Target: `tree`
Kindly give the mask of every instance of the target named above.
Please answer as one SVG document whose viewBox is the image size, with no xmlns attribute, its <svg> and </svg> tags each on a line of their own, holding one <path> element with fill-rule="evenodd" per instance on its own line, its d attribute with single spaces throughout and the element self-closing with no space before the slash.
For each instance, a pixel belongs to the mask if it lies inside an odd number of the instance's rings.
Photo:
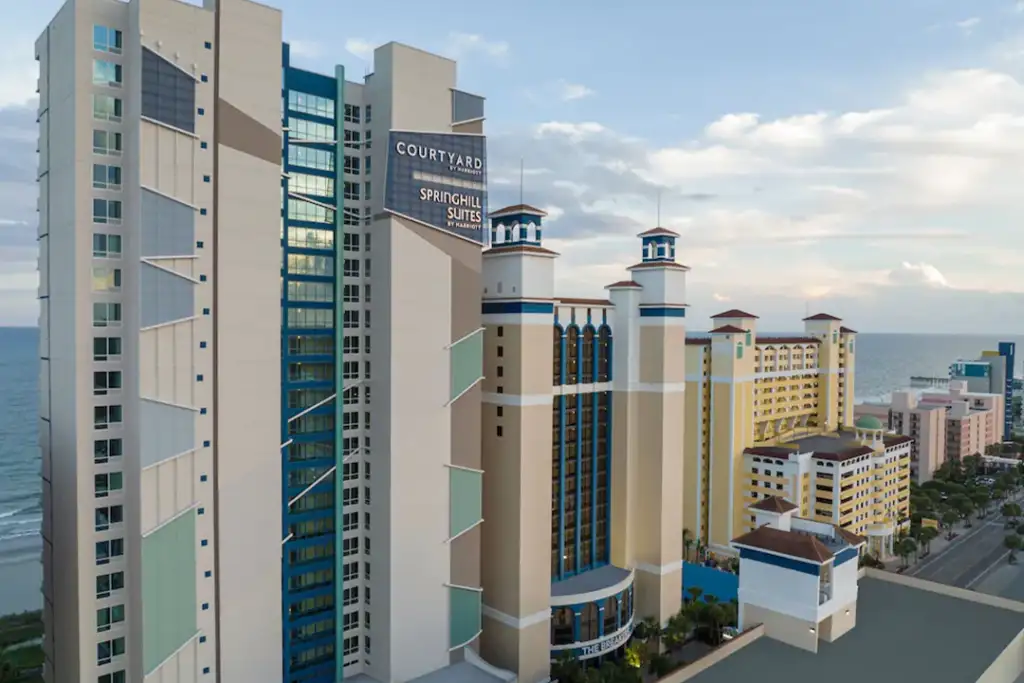
<svg viewBox="0 0 1024 683">
<path fill-rule="evenodd" d="M 1014 502 L 1005 503 L 1001 506 L 1000 511 L 1003 516 L 1007 518 L 1015 524 L 1017 523 L 1022 513 L 1021 505 Z"/>
<path fill-rule="evenodd" d="M 682 532 L 682 539 L 684 551 L 684 561 L 689 561 L 690 549 L 693 545 L 694 541 L 692 537 L 692 532 L 688 528 L 684 528 Z"/>
<path fill-rule="evenodd" d="M 1004 545 L 1010 550 L 1009 561 L 1012 564 L 1016 563 L 1016 554 L 1024 545 L 1024 539 L 1019 535 L 1015 533 L 1011 533 L 1006 536 L 1004 540 Z"/>
<path fill-rule="evenodd" d="M 896 553 L 901 557 L 903 566 L 904 567 L 908 567 L 908 558 L 916 553 L 918 549 L 917 543 L 911 538 L 904 538 L 896 544 Z"/>
<path fill-rule="evenodd" d="M 646 653 L 646 649 L 638 642 L 633 642 L 626 646 L 624 660 L 626 666 L 633 669 L 640 669 L 644 664 Z"/>
<path fill-rule="evenodd" d="M 926 552 L 930 552 L 930 544 L 940 533 L 933 527 L 922 527 L 918 535 L 918 541 L 924 548 Z"/>
<path fill-rule="evenodd" d="M 663 633 L 663 641 L 669 650 L 677 650 L 689 639 L 694 625 L 690 612 L 686 608 L 681 608 L 677 613 L 670 618 Z"/>
<path fill-rule="evenodd" d="M 0 683 L 14 683 L 22 679 L 22 673 L 12 657 L 10 648 L 4 647 L 0 649 Z"/>
<path fill-rule="evenodd" d="M 973 504 L 966 493 L 959 493 L 949 497 L 949 503 L 952 509 L 956 511 L 964 521 L 968 521 L 971 513 L 973 512 Z"/>
<path fill-rule="evenodd" d="M 991 498 L 991 493 L 987 488 L 981 487 L 976 487 L 970 491 L 969 496 L 972 502 L 979 512 L 979 516 L 983 518 L 987 515 L 988 508 Z"/>
<path fill-rule="evenodd" d="M 703 589 L 693 586 L 685 590 L 690 596 L 691 601 L 695 602 L 699 600 L 703 593 Z"/>
<path fill-rule="evenodd" d="M 960 516 L 955 510 L 946 510 L 942 515 L 940 521 L 948 533 L 947 536 L 951 540 L 953 537 L 952 527 L 955 523 L 960 520 Z"/>
</svg>

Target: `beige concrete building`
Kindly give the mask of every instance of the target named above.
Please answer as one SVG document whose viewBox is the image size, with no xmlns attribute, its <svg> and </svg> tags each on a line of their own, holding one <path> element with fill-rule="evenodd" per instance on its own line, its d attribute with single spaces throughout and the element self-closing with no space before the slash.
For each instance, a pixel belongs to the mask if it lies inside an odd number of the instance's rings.
<svg viewBox="0 0 1024 683">
<path fill-rule="evenodd" d="M 1001 394 L 969 392 L 965 380 L 951 380 L 948 391 L 895 391 L 889 403 L 867 403 L 858 405 L 855 410 L 858 416 L 870 415 L 881 418 L 892 432 L 912 438 L 911 469 L 915 481 L 922 483 L 931 479 L 936 468 L 949 459 L 960 459 L 968 455 L 985 454 L 988 446 L 1002 442 L 1004 435 L 1004 398 Z"/>
<path fill-rule="evenodd" d="M 281 469 L 276 426 L 280 410 L 279 232 L 281 15 L 278 11 L 244 0 L 223 0 L 199 6 L 168 0 L 68 0 L 39 38 L 39 201 L 41 372 L 45 680 L 57 683 L 252 681 L 280 668 L 280 513 Z"/>
<path fill-rule="evenodd" d="M 560 299 L 553 290 L 556 254 L 542 246 L 542 211 L 521 204 L 492 213 L 491 247 L 483 255 L 484 394 L 483 425 L 484 512 L 483 541 L 483 655 L 492 663 L 516 672 L 522 681 L 543 681 L 553 658 L 567 654 L 592 663 L 616 654 L 629 641 L 635 621 L 649 616 L 663 623 L 680 608 L 682 588 L 682 548 L 683 426 L 685 378 L 685 267 L 675 261 L 675 233 L 659 228 L 640 234 L 641 258 L 624 280 L 608 286 L 609 299 Z"/>
</svg>

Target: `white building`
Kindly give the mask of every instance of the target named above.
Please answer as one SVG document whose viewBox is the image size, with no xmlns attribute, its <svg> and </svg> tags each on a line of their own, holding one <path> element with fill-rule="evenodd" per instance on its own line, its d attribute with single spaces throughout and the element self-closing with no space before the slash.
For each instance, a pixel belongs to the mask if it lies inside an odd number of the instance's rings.
<svg viewBox="0 0 1024 683">
<path fill-rule="evenodd" d="M 280 464 L 278 433 L 280 398 L 279 240 L 281 14 L 248 0 L 207 1 L 206 8 L 170 0 L 68 0 L 35 43 L 39 70 L 39 188 L 41 415 L 44 565 L 45 680 L 57 683 L 98 683 L 265 680 L 265 672 L 279 670 L 281 661 Z"/>
<path fill-rule="evenodd" d="M 756 624 L 764 624 L 765 635 L 815 653 L 820 639 L 832 642 L 855 626 L 859 553 L 866 540 L 835 525 L 795 517 L 796 506 L 780 497 L 771 497 L 749 507 L 756 518 L 757 528 L 731 541 L 740 556 L 739 591 L 739 629 Z"/>
</svg>

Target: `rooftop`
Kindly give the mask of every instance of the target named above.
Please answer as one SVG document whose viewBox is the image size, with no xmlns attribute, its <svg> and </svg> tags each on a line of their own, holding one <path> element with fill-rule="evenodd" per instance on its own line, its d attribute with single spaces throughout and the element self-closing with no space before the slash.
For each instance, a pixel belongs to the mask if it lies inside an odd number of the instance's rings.
<svg viewBox="0 0 1024 683">
<path fill-rule="evenodd" d="M 817 563 L 824 563 L 833 558 L 835 553 L 847 544 L 832 543 L 836 547 L 831 548 L 817 536 L 809 533 L 798 531 L 786 531 L 768 526 L 761 526 L 732 540 L 733 544 L 764 550 Z"/>
<path fill-rule="evenodd" d="M 816 683 L 826 677 L 829 683 L 862 683 L 866 678 L 887 681 L 926 681 L 930 683 L 972 683 L 978 679 L 1024 627 L 1024 612 L 959 598 L 899 582 L 866 576 L 859 581 L 857 626 L 833 643 L 819 641 L 817 654 L 793 647 L 764 636 L 691 678 L 689 683 L 734 683 L 756 677 L 759 683 Z M 865 668 L 866 657 L 883 667 L 873 674 Z"/>
<path fill-rule="evenodd" d="M 771 496 L 749 506 L 750 509 L 781 514 L 791 511 L 799 509 L 796 505 L 790 502 L 781 496 Z"/>
<path fill-rule="evenodd" d="M 630 575 L 631 571 L 610 565 L 606 565 L 597 569 L 585 572 L 564 580 L 551 583 L 551 594 L 552 598 L 593 592 L 613 586 L 623 581 Z"/>
<path fill-rule="evenodd" d="M 460 661 L 414 679 L 409 683 L 508 683 L 507 679 L 497 675 L 499 671 L 492 672 L 476 666 L 467 661 Z M 345 679 L 346 683 L 378 683 L 377 679 L 371 677 L 365 674 L 359 674 Z"/>
<path fill-rule="evenodd" d="M 738 309 L 731 309 L 711 316 L 712 319 L 726 318 L 731 319 L 756 319 L 759 317 Z"/>
</svg>

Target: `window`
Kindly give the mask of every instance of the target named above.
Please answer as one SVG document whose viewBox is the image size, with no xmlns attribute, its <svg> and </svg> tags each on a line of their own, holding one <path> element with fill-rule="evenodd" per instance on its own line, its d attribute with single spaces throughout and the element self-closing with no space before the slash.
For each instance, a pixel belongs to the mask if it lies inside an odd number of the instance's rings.
<svg viewBox="0 0 1024 683">
<path fill-rule="evenodd" d="M 344 173 L 359 174 L 360 172 L 360 158 L 346 155 L 344 157 Z"/>
<path fill-rule="evenodd" d="M 108 598 L 113 591 L 122 590 L 124 587 L 124 573 L 119 571 L 108 574 L 100 575 L 96 577 L 96 594 L 97 598 Z"/>
<path fill-rule="evenodd" d="M 293 247 L 304 248 L 333 250 L 334 246 L 334 234 L 333 230 L 299 227 L 288 227 L 288 245 Z"/>
<path fill-rule="evenodd" d="M 102 130 L 93 130 L 93 152 L 99 155 L 120 156 L 122 152 L 122 138 L 121 133 Z"/>
<path fill-rule="evenodd" d="M 94 373 L 94 395 L 105 395 L 112 391 L 119 391 L 122 387 L 122 375 L 121 371 L 99 371 Z"/>
<path fill-rule="evenodd" d="M 102 439 L 94 441 L 94 462 L 98 464 L 106 463 L 113 459 L 120 458 L 123 454 L 123 442 L 119 437 L 114 439 Z"/>
<path fill-rule="evenodd" d="M 360 132 L 346 129 L 344 132 L 344 146 L 353 149 L 359 149 L 361 140 Z"/>
<path fill-rule="evenodd" d="M 121 353 L 121 337 L 98 337 L 93 339 L 94 353 L 94 361 L 107 361 L 120 359 Z"/>
<path fill-rule="evenodd" d="M 298 112 L 305 113 L 332 119 L 335 117 L 335 103 L 333 100 L 318 96 L 295 91 L 289 91 L 288 96 L 288 109 Z M 345 106 L 347 111 L 348 105 Z"/>
<path fill-rule="evenodd" d="M 111 405 L 107 406 L 98 406 L 94 407 L 94 429 L 106 429 L 111 425 L 121 424 L 122 420 L 122 406 L 118 405 Z"/>
<path fill-rule="evenodd" d="M 291 117 L 288 119 L 289 139 L 296 139 L 304 141 L 334 143 L 336 139 L 335 126 Z"/>
<path fill-rule="evenodd" d="M 346 206 L 343 210 L 343 214 L 344 218 L 343 223 L 345 225 L 358 226 L 363 224 L 363 210 L 357 207 L 350 207 Z"/>
<path fill-rule="evenodd" d="M 360 271 L 360 263 L 359 259 L 344 259 L 343 266 L 343 277 L 359 277 Z"/>
<path fill-rule="evenodd" d="M 123 47 L 122 31 L 112 28 L 95 24 L 93 31 L 93 35 L 94 51 L 107 52 L 113 54 L 121 54 Z"/>
<path fill-rule="evenodd" d="M 100 224 L 120 224 L 122 217 L 122 202 L 118 200 L 97 199 L 93 199 L 93 222 Z"/>
<path fill-rule="evenodd" d="M 360 285 L 343 285 L 343 301 L 353 303 L 358 303 L 360 300 Z M 353 327 L 358 327 L 358 311 L 350 311 L 355 314 L 354 318 L 355 324 L 348 326 Z M 346 313 L 350 312 L 347 308 Z"/>
<path fill-rule="evenodd" d="M 364 109 L 365 109 L 365 123 L 370 123 L 372 120 L 372 105 L 367 104 Z"/>
<path fill-rule="evenodd" d="M 295 198 L 289 198 L 287 203 L 288 207 L 288 219 L 331 224 L 335 222 L 335 210 L 322 205 Z"/>
<path fill-rule="evenodd" d="M 110 61 L 99 59 L 93 59 L 93 84 L 98 86 L 121 87 L 123 76 L 122 66 Z"/>
<path fill-rule="evenodd" d="M 117 268 L 103 267 L 93 267 L 92 290 L 95 292 L 114 292 L 120 290 L 121 286 L 121 269 Z"/>
<path fill-rule="evenodd" d="M 98 643 L 97 648 L 97 664 L 102 665 L 110 662 L 113 657 L 121 656 L 125 654 L 125 637 L 115 638 L 115 639 Z"/>
<path fill-rule="evenodd" d="M 301 254 L 288 254 L 287 269 L 290 274 L 301 275 L 324 276 L 334 276 L 334 261 L 333 257 Z"/>
<path fill-rule="evenodd" d="M 289 308 L 287 311 L 287 324 L 289 328 L 301 328 L 328 329 L 334 327 L 334 311 L 329 309 L 317 309 Z"/>
<path fill-rule="evenodd" d="M 122 252 L 121 243 L 121 236 L 117 235 L 98 233 L 93 234 L 93 256 L 97 258 L 120 258 Z"/>
<path fill-rule="evenodd" d="M 95 543 L 95 547 L 96 565 L 108 564 L 112 559 L 122 557 L 124 553 L 124 544 L 123 539 L 113 539 L 105 541 L 100 541 Z"/>
<path fill-rule="evenodd" d="M 121 166 L 100 164 L 93 164 L 93 187 L 97 189 L 114 190 L 120 190 L 122 183 L 122 171 Z"/>
<path fill-rule="evenodd" d="M 308 301 L 319 302 L 334 302 L 334 285 L 330 283 L 312 282 L 304 282 L 288 281 L 287 296 L 289 301 L 298 302 Z"/>
<path fill-rule="evenodd" d="M 101 608 L 97 610 L 97 632 L 109 631 L 112 625 L 123 622 L 125 618 L 125 612 L 123 604 L 114 606 Z"/>
<path fill-rule="evenodd" d="M 97 94 L 93 96 L 93 115 L 94 119 L 114 122 L 120 122 L 123 115 L 123 104 L 121 99 L 112 96 Z"/>
<path fill-rule="evenodd" d="M 104 327 L 119 326 L 121 322 L 121 303 L 93 303 L 93 327 Z"/>
<path fill-rule="evenodd" d="M 360 196 L 359 190 L 360 186 L 358 182 L 344 181 L 344 199 L 359 200 Z"/>
<path fill-rule="evenodd" d="M 322 176 L 299 173 L 293 173 L 289 175 L 288 184 L 288 191 L 294 193 L 324 197 L 334 197 L 334 179 Z"/>
<path fill-rule="evenodd" d="M 360 234 L 347 232 L 343 234 L 343 247 L 345 251 L 349 251 L 356 252 L 360 251 Z"/>
<path fill-rule="evenodd" d="M 122 490 L 123 484 L 123 475 L 119 472 L 112 472 L 110 473 L 98 474 L 94 475 L 94 489 L 96 497 L 106 497 L 109 493 Z"/>
<path fill-rule="evenodd" d="M 345 104 L 344 109 L 344 121 L 354 123 L 360 123 L 360 107 L 355 105 Z"/>
<path fill-rule="evenodd" d="M 335 156 L 333 150 L 315 149 L 300 145 L 291 145 L 288 149 L 288 163 L 292 165 L 327 171 L 334 171 L 335 167 Z"/>
<path fill-rule="evenodd" d="M 364 183 L 364 199 L 368 201 L 372 199 L 371 187 L 371 183 L 368 181 Z"/>
<path fill-rule="evenodd" d="M 123 506 L 119 505 L 114 506 L 95 508 L 95 531 L 101 531 L 108 530 L 113 526 L 120 525 L 123 521 Z"/>
</svg>

